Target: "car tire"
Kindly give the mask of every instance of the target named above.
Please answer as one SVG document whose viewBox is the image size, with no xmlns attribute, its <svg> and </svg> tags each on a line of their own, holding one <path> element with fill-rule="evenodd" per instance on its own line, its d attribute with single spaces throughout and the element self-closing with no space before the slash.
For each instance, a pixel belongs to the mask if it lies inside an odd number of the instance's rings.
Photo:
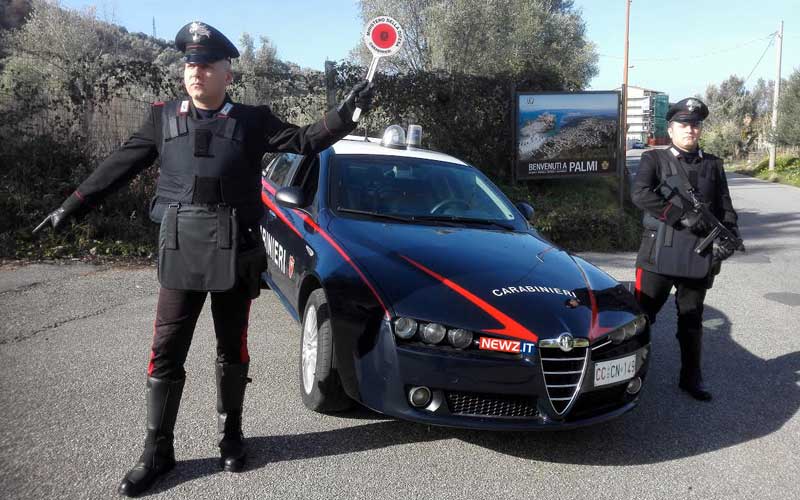
<svg viewBox="0 0 800 500">
<path fill-rule="evenodd" d="M 307 301 L 303 315 L 301 337 L 299 372 L 300 391 L 304 405 L 311 410 L 322 413 L 342 411 L 352 408 L 353 402 L 344 391 L 338 373 L 333 365 L 333 335 L 329 309 L 323 289 L 317 289 L 311 293 Z"/>
</svg>

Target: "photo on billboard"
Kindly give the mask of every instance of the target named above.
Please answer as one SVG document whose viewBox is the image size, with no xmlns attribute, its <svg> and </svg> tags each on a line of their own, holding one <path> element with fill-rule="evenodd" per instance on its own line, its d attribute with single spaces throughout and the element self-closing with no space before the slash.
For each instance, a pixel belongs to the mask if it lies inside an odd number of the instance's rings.
<svg viewBox="0 0 800 500">
<path fill-rule="evenodd" d="M 517 92 L 516 96 L 515 121 L 515 178 L 520 180 L 559 176 L 592 176 L 616 173 L 619 144 L 620 94 L 614 90 L 600 92 L 542 93 Z"/>
</svg>

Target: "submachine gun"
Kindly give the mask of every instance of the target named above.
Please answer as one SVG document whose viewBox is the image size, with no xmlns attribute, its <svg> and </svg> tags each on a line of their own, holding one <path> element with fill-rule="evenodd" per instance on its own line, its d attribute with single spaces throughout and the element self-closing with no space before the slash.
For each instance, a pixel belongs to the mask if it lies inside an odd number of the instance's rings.
<svg viewBox="0 0 800 500">
<path fill-rule="evenodd" d="M 732 243 L 735 249 L 742 252 L 746 251 L 743 240 L 719 221 L 715 215 L 710 211 L 707 204 L 702 202 L 695 190 L 689 185 L 684 185 L 680 176 L 671 176 L 661 183 L 657 189 L 668 201 L 676 197 L 681 201 L 680 206 L 696 211 L 700 216 L 712 229 L 707 236 L 698 243 L 693 252 L 701 255 L 717 239 L 724 240 Z"/>
</svg>

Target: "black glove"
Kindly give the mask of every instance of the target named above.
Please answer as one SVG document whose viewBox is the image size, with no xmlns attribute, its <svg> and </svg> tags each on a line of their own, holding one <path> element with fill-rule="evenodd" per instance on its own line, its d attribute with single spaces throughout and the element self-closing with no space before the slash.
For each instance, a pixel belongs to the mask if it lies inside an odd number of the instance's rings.
<svg viewBox="0 0 800 500">
<path fill-rule="evenodd" d="M 345 115 L 350 120 L 356 108 L 361 108 L 362 116 L 370 110 L 374 93 L 374 83 L 363 80 L 354 86 L 337 109 L 341 115 Z"/>
<path fill-rule="evenodd" d="M 35 234 L 42 229 L 49 223 L 52 224 L 53 229 L 56 230 L 60 229 L 64 224 L 71 214 L 64 207 L 60 207 L 49 214 L 46 217 L 33 231 L 33 234 Z"/>
<path fill-rule="evenodd" d="M 711 225 L 705 221 L 700 213 L 694 210 L 689 210 L 685 212 L 680 220 L 681 225 L 687 228 L 696 235 L 706 235 L 711 229 Z"/>
<path fill-rule="evenodd" d="M 74 193 L 57 209 L 49 213 L 41 223 L 34 228 L 33 234 L 37 233 L 45 227 L 49 222 L 52 226 L 54 231 L 58 230 L 65 225 L 66 221 L 82 207 L 82 202 Z"/>
<path fill-rule="evenodd" d="M 712 256 L 713 260 L 719 262 L 723 261 L 732 256 L 735 250 L 735 244 L 729 240 L 723 239 L 714 239 L 712 250 Z"/>
</svg>

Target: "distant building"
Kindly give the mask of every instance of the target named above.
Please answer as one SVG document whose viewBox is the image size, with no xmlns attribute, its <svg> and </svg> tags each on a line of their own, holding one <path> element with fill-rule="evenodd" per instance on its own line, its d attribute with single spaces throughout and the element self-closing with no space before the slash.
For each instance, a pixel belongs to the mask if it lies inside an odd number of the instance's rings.
<svg viewBox="0 0 800 500">
<path fill-rule="evenodd" d="M 646 144 L 652 139 L 667 138 L 666 113 L 669 106 L 668 95 L 659 91 L 629 85 L 628 90 L 626 112 L 627 131 L 626 140 L 629 145 L 636 141 L 640 141 Z"/>
</svg>

